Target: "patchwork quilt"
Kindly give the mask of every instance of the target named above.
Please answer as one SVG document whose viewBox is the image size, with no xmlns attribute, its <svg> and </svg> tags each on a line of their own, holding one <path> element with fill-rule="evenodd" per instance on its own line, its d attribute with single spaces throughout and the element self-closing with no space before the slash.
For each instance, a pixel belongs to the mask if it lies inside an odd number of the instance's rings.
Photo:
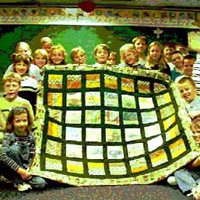
<svg viewBox="0 0 200 200">
<path fill-rule="evenodd" d="M 191 123 L 178 92 L 177 87 L 171 83 L 170 79 L 167 75 L 151 70 L 124 68 L 123 69 L 116 66 L 103 66 L 100 68 L 96 68 L 89 66 L 80 67 L 72 65 L 65 66 L 47 67 L 44 76 L 44 86 L 43 91 L 38 98 L 38 105 L 37 118 L 38 126 L 36 155 L 31 168 L 31 173 L 61 182 L 77 186 L 86 185 L 111 185 L 134 184 L 149 184 L 164 179 L 175 171 L 188 163 L 199 155 L 197 146 L 191 135 L 190 125 Z"/>
</svg>

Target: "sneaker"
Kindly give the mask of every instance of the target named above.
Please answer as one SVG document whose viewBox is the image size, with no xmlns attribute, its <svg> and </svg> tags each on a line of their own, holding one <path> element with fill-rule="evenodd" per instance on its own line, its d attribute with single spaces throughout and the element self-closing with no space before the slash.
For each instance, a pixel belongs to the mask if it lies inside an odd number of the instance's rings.
<svg viewBox="0 0 200 200">
<path fill-rule="evenodd" d="M 14 184 L 14 187 L 18 189 L 16 190 L 23 192 L 24 191 L 28 191 L 26 190 L 32 189 L 31 185 L 28 184 L 24 182 L 21 184 Z"/>
<path fill-rule="evenodd" d="M 200 182 L 197 186 L 192 189 L 192 193 L 193 197 L 197 200 L 200 200 Z"/>
<path fill-rule="evenodd" d="M 169 176 L 167 179 L 168 184 L 173 186 L 177 185 L 177 182 L 175 176 Z"/>
<path fill-rule="evenodd" d="M 2 175 L 0 177 L 0 181 L 4 183 L 8 183 L 8 184 L 13 182 L 13 181 L 7 178 Z"/>
</svg>

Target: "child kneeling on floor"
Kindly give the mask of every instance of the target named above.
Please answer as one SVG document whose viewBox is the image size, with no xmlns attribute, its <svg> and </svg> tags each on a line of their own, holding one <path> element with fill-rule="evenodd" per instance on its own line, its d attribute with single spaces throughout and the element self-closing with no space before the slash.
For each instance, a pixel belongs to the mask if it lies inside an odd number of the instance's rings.
<svg viewBox="0 0 200 200">
<path fill-rule="evenodd" d="M 44 188 L 47 182 L 43 178 L 34 176 L 33 177 L 29 171 L 29 168 L 32 162 L 33 158 L 35 154 L 35 140 L 34 133 L 31 132 L 32 123 L 30 119 L 30 115 L 27 109 L 23 107 L 17 107 L 10 111 L 7 119 L 5 135 L 4 135 L 0 159 L 0 173 L 5 177 L 13 181 L 15 187 L 20 191 L 24 191 L 33 188 Z"/>
<path fill-rule="evenodd" d="M 199 172 L 200 166 L 200 156 L 198 156 L 195 160 L 188 165 L 188 166 L 178 170 L 174 173 L 174 177 L 172 177 L 172 176 L 168 178 L 168 183 L 172 185 L 178 184 L 178 185 L 182 192 L 188 196 L 192 194 L 195 199 L 200 199 L 200 170 Z M 200 103 L 200 98 L 197 94 L 197 89 L 195 84 L 192 78 L 191 77 L 187 77 L 185 76 L 178 80 L 178 88 L 180 93 L 182 97 L 186 102 L 187 103 L 186 108 L 190 117 L 192 121 L 192 125 L 191 128 L 193 132 L 193 136 L 197 144 L 198 143 L 199 145 L 200 141 L 199 137 L 200 135 L 199 123 L 200 111 L 199 105 Z"/>
</svg>

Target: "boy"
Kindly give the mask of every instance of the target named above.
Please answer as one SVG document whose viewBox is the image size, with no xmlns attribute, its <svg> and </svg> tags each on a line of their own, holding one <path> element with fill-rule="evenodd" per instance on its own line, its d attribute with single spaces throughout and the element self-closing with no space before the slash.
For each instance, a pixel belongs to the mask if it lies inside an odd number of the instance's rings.
<svg viewBox="0 0 200 200">
<path fill-rule="evenodd" d="M 51 50 L 52 44 L 52 42 L 51 38 L 47 37 L 42 37 L 40 41 L 41 45 L 41 48 L 46 50 L 49 55 Z"/>
<path fill-rule="evenodd" d="M 72 63 L 80 65 L 85 64 L 86 64 L 86 61 L 87 57 L 85 53 L 85 52 L 82 47 L 78 46 L 80 47 L 76 47 L 72 49 L 70 55 L 72 62 Z"/>
<path fill-rule="evenodd" d="M 179 187 L 183 193 L 188 195 L 192 195 L 196 198 L 194 199 L 199 199 L 198 197 L 200 194 L 199 188 L 200 186 L 200 173 L 198 169 L 197 169 L 200 165 L 200 157 L 197 157 L 187 168 L 183 168 L 178 170 L 174 173 L 175 179 L 173 182 L 168 179 L 168 183 L 172 185 L 172 183 L 177 183 Z M 178 88 L 183 99 L 188 103 L 187 108 L 188 113 L 192 120 L 194 122 L 196 118 L 200 115 L 200 110 L 199 106 L 200 102 L 200 98 L 196 94 L 196 86 L 194 82 L 191 77 L 182 77 L 178 82 Z M 197 143 L 199 143 L 199 138 L 198 140 L 197 134 L 199 137 L 199 133 L 195 132 L 194 133 L 194 137 Z M 174 179 L 170 177 L 168 177 L 172 180 Z"/>
<path fill-rule="evenodd" d="M 107 60 L 107 64 L 110 65 L 115 65 L 116 63 L 117 53 L 113 51 L 111 51 L 108 59 Z"/>
<path fill-rule="evenodd" d="M 9 73 L 4 75 L 2 80 L 5 97 L 1 97 L 0 100 L 0 132 L 2 132 L 5 130 L 6 122 L 9 112 L 12 108 L 19 107 L 25 107 L 29 111 L 31 118 L 32 124 L 34 120 L 34 116 L 32 107 L 28 100 L 26 100 L 18 96 L 18 92 L 21 87 L 20 85 L 21 83 L 21 78 L 19 74 L 12 72 Z"/>
<path fill-rule="evenodd" d="M 172 70 L 174 66 L 173 67 L 172 60 L 172 54 L 175 50 L 175 45 L 172 43 L 165 43 L 164 46 L 163 53 L 165 62 L 169 65 L 170 69 Z"/>
<path fill-rule="evenodd" d="M 194 56 L 190 55 L 186 55 L 186 57 L 185 55 L 183 59 L 184 73 L 185 75 L 191 77 L 193 76 L 193 68 L 195 61 L 196 60 Z"/>
<path fill-rule="evenodd" d="M 106 64 L 106 63 L 108 59 L 110 54 L 110 50 L 108 46 L 105 44 L 100 44 L 96 46 L 94 50 L 94 56 L 96 59 L 96 63 L 92 66 L 97 67 L 101 67 L 101 64 Z"/>
<path fill-rule="evenodd" d="M 182 53 L 178 51 L 174 51 L 172 54 L 172 63 L 174 64 L 174 68 L 172 69 L 171 70 L 172 80 L 176 81 L 175 80 L 176 78 L 180 76 L 184 75 L 184 70 L 183 61 L 183 57 Z"/>
</svg>

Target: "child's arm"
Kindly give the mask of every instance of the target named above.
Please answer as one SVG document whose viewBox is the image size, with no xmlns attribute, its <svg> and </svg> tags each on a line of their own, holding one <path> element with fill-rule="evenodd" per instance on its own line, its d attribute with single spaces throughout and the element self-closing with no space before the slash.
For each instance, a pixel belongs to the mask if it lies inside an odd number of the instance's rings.
<svg viewBox="0 0 200 200">
<path fill-rule="evenodd" d="M 15 171 L 21 176 L 21 177 L 23 180 L 27 180 L 31 179 L 32 176 L 31 175 L 28 171 L 20 167 Z"/>
</svg>

